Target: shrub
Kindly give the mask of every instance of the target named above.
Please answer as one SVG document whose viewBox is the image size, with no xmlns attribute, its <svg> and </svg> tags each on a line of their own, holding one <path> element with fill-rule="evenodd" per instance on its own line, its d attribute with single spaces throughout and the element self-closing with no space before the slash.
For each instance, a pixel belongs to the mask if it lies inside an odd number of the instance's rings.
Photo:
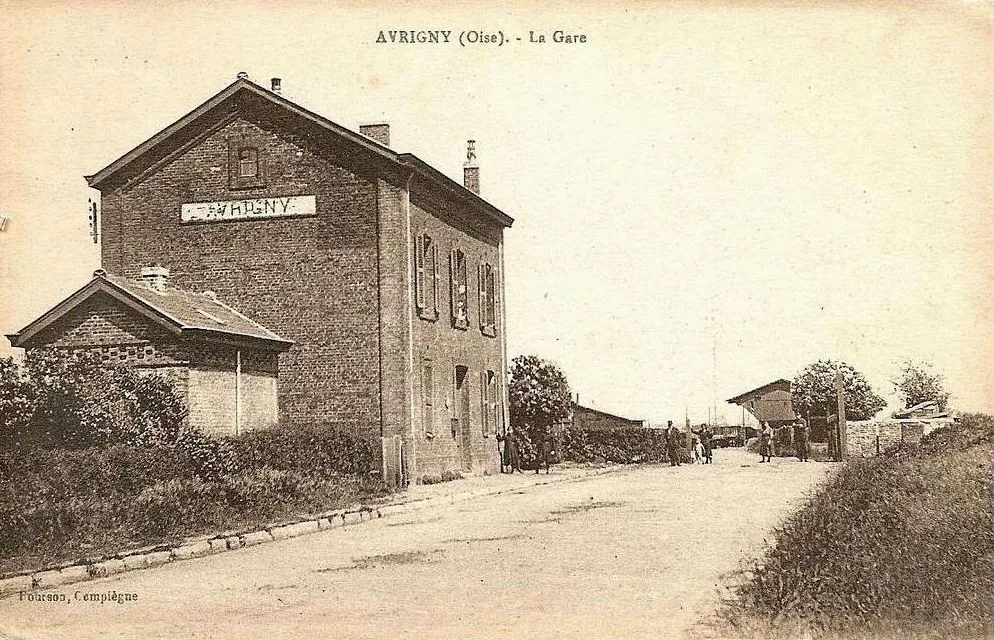
<svg viewBox="0 0 994 640">
<path fill-rule="evenodd" d="M 250 431 L 230 439 L 237 465 L 241 469 L 257 469 L 263 467 L 289 471 L 294 470 L 307 471 L 319 474 L 367 474 L 376 468 L 376 446 L 370 435 L 354 430 L 331 425 L 309 425 L 305 426 L 281 426 L 271 429 Z"/>
<path fill-rule="evenodd" d="M 585 430 L 566 428 L 562 434 L 563 459 L 579 462 L 610 462 L 624 464 L 649 463 L 659 463 L 668 461 L 665 432 L 641 428 L 609 430 Z M 678 451 L 682 462 L 691 462 L 692 455 L 688 448 L 681 447 Z"/>
<path fill-rule="evenodd" d="M 177 448 L 185 454 L 191 468 L 196 476 L 203 480 L 216 480 L 237 470 L 239 465 L 232 443 L 224 439 L 215 438 L 196 430 L 188 430 L 179 435 L 175 444 Z"/>
<path fill-rule="evenodd" d="M 14 399 L 8 402 L 17 409 L 14 420 L 5 420 L 0 435 L 0 446 L 41 446 L 53 448 L 84 448 L 115 443 L 150 444 L 175 442 L 187 418 L 186 405 L 169 381 L 154 373 L 143 373 L 124 367 L 105 367 L 94 354 L 41 349 L 30 351 L 23 370 L 10 363 L 0 364 L 0 404 L 9 396 Z"/>
<path fill-rule="evenodd" d="M 33 413 L 36 399 L 36 392 L 34 386 L 24 370 L 13 359 L 9 358 L 0 358 L 0 447 L 8 446 L 15 440 L 16 434 L 21 433 L 27 426 Z"/>
</svg>

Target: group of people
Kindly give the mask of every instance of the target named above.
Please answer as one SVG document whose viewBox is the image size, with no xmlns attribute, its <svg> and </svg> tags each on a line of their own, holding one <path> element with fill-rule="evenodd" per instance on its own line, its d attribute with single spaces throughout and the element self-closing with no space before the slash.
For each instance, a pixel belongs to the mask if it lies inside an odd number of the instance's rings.
<svg viewBox="0 0 994 640">
<path fill-rule="evenodd" d="M 810 448 L 810 434 L 807 422 L 803 418 L 797 417 L 792 426 L 792 439 L 796 455 L 799 461 L 805 462 L 809 460 Z M 776 441 L 776 431 L 769 424 L 764 422 L 761 426 L 759 441 L 761 457 L 761 463 L 770 462 L 775 453 Z"/>
<path fill-rule="evenodd" d="M 699 430 L 691 429 L 691 452 L 695 463 L 709 464 L 713 463 L 713 432 L 710 426 L 705 425 Z M 671 466 L 681 466 L 681 461 L 680 457 L 682 448 L 683 434 L 674 426 L 672 421 L 668 421 L 665 433 L 667 456 Z"/>
<path fill-rule="evenodd" d="M 512 430 L 509 430 L 505 433 L 497 433 L 497 442 L 500 456 L 501 472 L 512 474 L 516 471 L 523 473 L 521 466 L 521 458 L 517 441 Z M 535 473 L 538 474 L 543 466 L 548 475 L 555 455 L 555 448 L 551 433 L 546 432 L 532 440 L 535 447 Z"/>
</svg>

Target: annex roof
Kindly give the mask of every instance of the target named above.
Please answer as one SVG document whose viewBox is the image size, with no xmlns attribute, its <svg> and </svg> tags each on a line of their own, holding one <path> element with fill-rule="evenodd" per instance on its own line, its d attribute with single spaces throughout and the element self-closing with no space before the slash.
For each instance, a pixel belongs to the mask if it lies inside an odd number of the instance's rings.
<svg viewBox="0 0 994 640">
<path fill-rule="evenodd" d="M 773 390 L 784 390 L 789 391 L 791 387 L 791 382 L 785 379 L 779 379 L 729 399 L 726 402 L 740 405 L 749 400 Z"/>
<path fill-rule="evenodd" d="M 606 417 L 626 421 L 628 422 L 644 424 L 644 420 L 624 417 L 590 407 L 578 404 L 575 401 L 572 403 L 574 411 L 586 411 Z"/>
<path fill-rule="evenodd" d="M 281 351 L 290 347 L 294 342 L 283 338 L 220 301 L 211 293 L 196 293 L 168 286 L 157 289 L 146 284 L 96 270 L 92 280 L 17 333 L 6 335 L 14 347 L 23 347 L 37 334 L 95 295 L 102 293 L 112 297 L 148 319 L 162 326 L 173 334 L 189 338 L 251 343 L 259 347 Z"/>
<path fill-rule="evenodd" d="M 237 96 L 246 94 L 257 97 L 286 111 L 298 121 L 318 126 L 321 130 L 349 143 L 359 151 L 379 159 L 397 168 L 420 176 L 443 191 L 504 227 L 511 227 L 513 219 L 478 195 L 410 153 L 398 153 L 361 134 L 352 131 L 302 107 L 284 97 L 257 84 L 246 78 L 240 77 L 218 93 L 182 117 L 96 173 L 85 177 L 90 187 L 99 188 L 106 182 L 160 147 L 218 107 Z"/>
</svg>

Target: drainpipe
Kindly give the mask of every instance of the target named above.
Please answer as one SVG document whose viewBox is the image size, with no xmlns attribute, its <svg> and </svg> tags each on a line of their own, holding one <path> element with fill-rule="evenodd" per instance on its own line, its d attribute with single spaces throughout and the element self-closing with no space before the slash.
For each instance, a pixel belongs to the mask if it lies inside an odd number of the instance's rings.
<svg viewBox="0 0 994 640">
<path fill-rule="evenodd" d="M 242 402 L 241 375 L 242 364 L 241 359 L 241 352 L 239 348 L 236 352 L 235 385 L 235 436 L 239 435 L 241 424 L 241 406 Z"/>
</svg>

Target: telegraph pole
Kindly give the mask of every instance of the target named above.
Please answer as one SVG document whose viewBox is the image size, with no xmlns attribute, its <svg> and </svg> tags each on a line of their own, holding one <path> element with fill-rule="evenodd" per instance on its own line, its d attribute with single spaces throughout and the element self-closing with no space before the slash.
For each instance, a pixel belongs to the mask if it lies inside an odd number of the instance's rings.
<svg viewBox="0 0 994 640">
<path fill-rule="evenodd" d="M 847 453 L 847 431 L 846 418 L 845 397 L 842 374 L 840 370 L 836 375 L 837 413 L 837 423 L 838 443 L 836 449 L 838 455 L 839 461 L 843 461 Z"/>
</svg>

